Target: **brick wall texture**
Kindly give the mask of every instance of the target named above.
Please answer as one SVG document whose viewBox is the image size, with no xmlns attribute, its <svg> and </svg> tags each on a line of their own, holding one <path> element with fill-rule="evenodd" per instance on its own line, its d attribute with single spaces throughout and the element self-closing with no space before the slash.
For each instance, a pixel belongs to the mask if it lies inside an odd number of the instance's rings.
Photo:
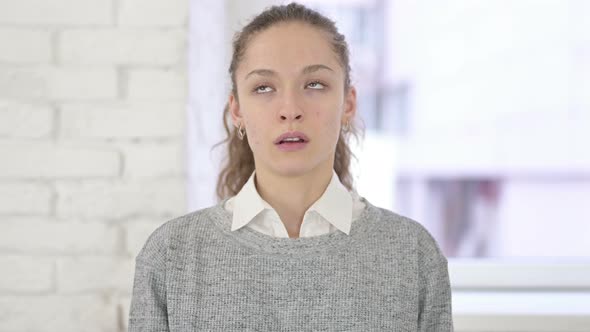
<svg viewBox="0 0 590 332">
<path fill-rule="evenodd" d="M 170 218 L 186 212 L 185 114 L 187 101 L 188 0 L 0 0 L 0 332 L 41 331 L 79 332 L 125 331 L 134 270 L 134 259 L 149 234 L 159 225 Z"/>
</svg>

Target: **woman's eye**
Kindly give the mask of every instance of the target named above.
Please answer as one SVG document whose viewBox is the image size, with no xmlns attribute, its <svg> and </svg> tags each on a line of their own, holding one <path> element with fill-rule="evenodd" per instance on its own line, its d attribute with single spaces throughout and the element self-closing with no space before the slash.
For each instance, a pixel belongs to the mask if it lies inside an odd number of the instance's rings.
<svg viewBox="0 0 590 332">
<path fill-rule="evenodd" d="M 254 92 L 259 93 L 264 93 L 271 92 L 272 90 L 272 88 L 268 86 L 264 85 L 263 85 L 256 87 L 254 90 Z"/>
<path fill-rule="evenodd" d="M 323 83 L 319 82 L 315 81 L 317 82 L 311 82 L 306 86 L 312 89 L 324 89 L 325 87 L 325 85 Z"/>
</svg>

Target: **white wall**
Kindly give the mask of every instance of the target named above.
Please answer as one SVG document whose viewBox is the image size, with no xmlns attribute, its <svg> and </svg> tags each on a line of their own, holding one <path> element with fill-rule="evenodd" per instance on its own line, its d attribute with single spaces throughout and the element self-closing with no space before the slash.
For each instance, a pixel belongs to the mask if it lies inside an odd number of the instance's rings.
<svg viewBox="0 0 590 332">
<path fill-rule="evenodd" d="M 134 258 L 150 232 L 159 224 L 186 211 L 184 147 L 185 125 L 188 0 L 0 0 L 0 331 L 125 331 L 134 267 Z"/>
</svg>

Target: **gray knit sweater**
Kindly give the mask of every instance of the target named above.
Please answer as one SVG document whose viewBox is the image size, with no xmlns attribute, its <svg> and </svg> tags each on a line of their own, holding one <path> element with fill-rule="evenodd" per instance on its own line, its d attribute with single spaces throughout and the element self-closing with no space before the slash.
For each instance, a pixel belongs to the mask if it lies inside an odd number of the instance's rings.
<svg viewBox="0 0 590 332">
<path fill-rule="evenodd" d="M 271 237 L 246 227 L 230 232 L 231 214 L 223 208 L 225 200 L 214 206 L 187 214 L 166 222 L 151 235 L 136 258 L 136 267 L 129 321 L 129 331 L 417 331 L 453 331 L 450 287 L 446 259 L 433 238 L 419 223 L 372 205 L 362 197 L 366 206 L 359 218 L 353 221 L 349 236 L 339 230 L 323 235 L 296 239 Z"/>
</svg>

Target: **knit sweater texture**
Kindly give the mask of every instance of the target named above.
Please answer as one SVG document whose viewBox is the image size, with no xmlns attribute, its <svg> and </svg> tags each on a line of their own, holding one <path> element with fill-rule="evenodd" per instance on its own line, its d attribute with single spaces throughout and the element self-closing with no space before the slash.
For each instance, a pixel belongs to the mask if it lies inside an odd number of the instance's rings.
<svg viewBox="0 0 590 332">
<path fill-rule="evenodd" d="M 232 213 L 223 208 L 225 200 L 211 207 L 192 212 L 167 222 L 153 232 L 136 258 L 136 267 L 129 318 L 129 331 L 428 331 L 453 331 L 450 284 L 446 259 L 435 240 L 421 224 L 390 211 L 374 206 L 362 197 L 366 206 L 361 215 L 353 221 L 349 236 L 337 230 L 328 234 L 303 238 L 276 238 L 245 227 L 231 232 Z"/>
</svg>

